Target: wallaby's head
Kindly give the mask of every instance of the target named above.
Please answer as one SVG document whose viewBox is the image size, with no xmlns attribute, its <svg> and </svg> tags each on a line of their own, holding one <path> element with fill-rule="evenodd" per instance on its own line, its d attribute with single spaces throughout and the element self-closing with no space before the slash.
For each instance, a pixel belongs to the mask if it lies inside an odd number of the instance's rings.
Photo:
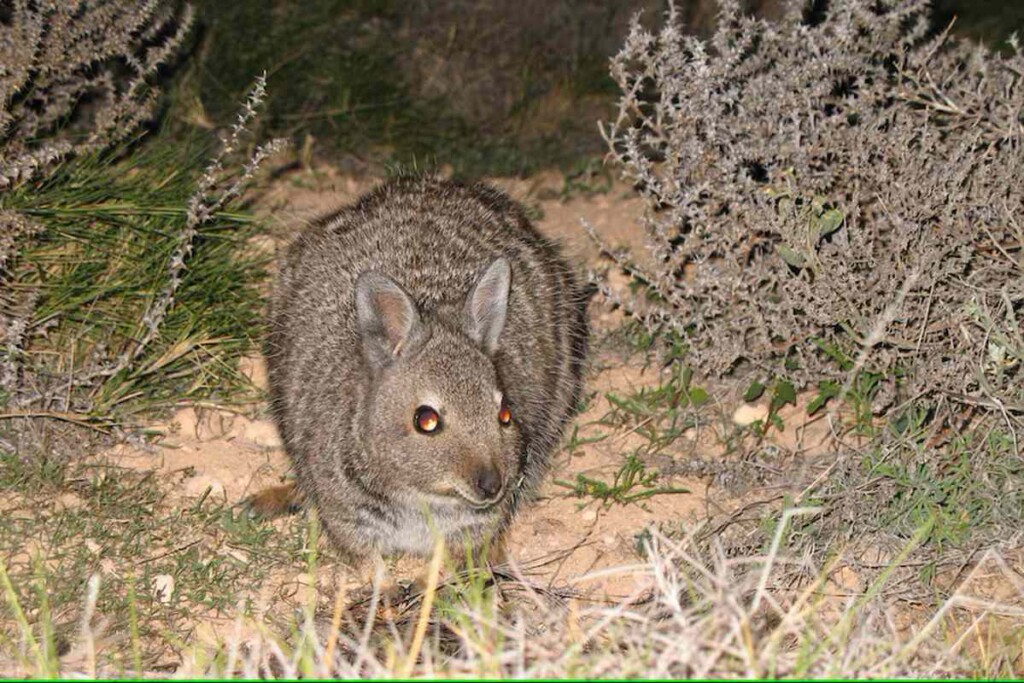
<svg viewBox="0 0 1024 683">
<path fill-rule="evenodd" d="M 456 326 L 425 317 L 405 291 L 388 277 L 373 271 L 362 272 L 356 283 L 356 307 L 363 354 L 371 377 L 362 422 L 366 461 L 362 475 L 375 489 L 403 497 L 485 510 L 502 502 L 519 473 L 519 434 L 514 405 L 509 405 L 499 384 L 494 362 L 506 316 L 511 276 L 508 260 L 499 257 L 469 290 Z"/>
</svg>

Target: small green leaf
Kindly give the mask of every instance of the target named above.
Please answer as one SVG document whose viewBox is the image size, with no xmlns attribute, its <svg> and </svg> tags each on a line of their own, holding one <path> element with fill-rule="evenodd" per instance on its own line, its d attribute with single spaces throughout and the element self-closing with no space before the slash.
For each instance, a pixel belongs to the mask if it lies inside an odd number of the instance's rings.
<svg viewBox="0 0 1024 683">
<path fill-rule="evenodd" d="M 743 397 L 743 400 L 747 402 L 753 402 L 760 398 L 763 394 L 766 388 L 764 384 L 763 384 L 754 380 L 748 388 Z"/>
<path fill-rule="evenodd" d="M 786 245 L 781 244 L 777 246 L 777 250 L 781 258 L 789 265 L 796 268 L 801 268 L 805 267 L 807 262 L 805 256 Z"/>
<path fill-rule="evenodd" d="M 851 369 L 854 365 L 853 360 L 848 357 L 838 346 L 831 342 L 816 338 L 812 338 L 811 342 L 830 358 L 837 362 L 842 370 L 847 371 Z"/>
<path fill-rule="evenodd" d="M 807 405 L 807 414 L 812 415 L 824 407 L 829 400 L 839 395 L 840 388 L 838 383 L 831 381 L 824 381 L 819 383 L 819 394 Z"/>
<path fill-rule="evenodd" d="M 788 381 L 781 380 L 775 383 L 774 394 L 771 403 L 771 411 L 773 412 L 787 404 L 796 405 L 796 394 L 794 385 Z"/>
<path fill-rule="evenodd" d="M 682 387 L 688 389 L 691 383 L 693 374 L 693 369 L 689 366 L 684 367 L 679 375 L 680 379 L 680 383 Z"/>
<path fill-rule="evenodd" d="M 699 406 L 706 402 L 708 398 L 708 392 L 704 389 L 699 387 L 695 387 L 690 389 L 688 393 L 690 405 L 695 406 Z"/>
<path fill-rule="evenodd" d="M 814 242 L 817 242 L 838 230 L 841 226 L 845 218 L 844 214 L 837 209 L 830 209 L 814 220 L 815 228 Z"/>
</svg>

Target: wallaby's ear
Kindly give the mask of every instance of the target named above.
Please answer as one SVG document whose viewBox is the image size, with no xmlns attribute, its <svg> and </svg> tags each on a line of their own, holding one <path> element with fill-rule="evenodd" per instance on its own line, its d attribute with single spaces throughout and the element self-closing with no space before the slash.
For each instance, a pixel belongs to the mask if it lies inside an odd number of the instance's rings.
<svg viewBox="0 0 1024 683">
<path fill-rule="evenodd" d="M 497 350 L 499 338 L 505 323 L 510 285 L 511 271 L 509 261 L 503 257 L 494 261 L 477 283 L 466 300 L 464 312 L 464 330 L 469 337 L 482 346 L 487 354 L 492 354 Z"/>
<path fill-rule="evenodd" d="M 359 328 L 365 357 L 375 370 L 390 364 L 396 358 L 415 344 L 422 337 L 423 329 L 414 302 L 397 284 L 385 276 L 374 271 L 366 271 L 359 276 L 356 283 L 356 304 Z"/>
</svg>

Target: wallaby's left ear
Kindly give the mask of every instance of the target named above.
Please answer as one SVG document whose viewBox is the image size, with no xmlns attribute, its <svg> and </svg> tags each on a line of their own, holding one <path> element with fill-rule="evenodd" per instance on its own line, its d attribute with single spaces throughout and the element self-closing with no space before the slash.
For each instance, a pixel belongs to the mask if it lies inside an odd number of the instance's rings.
<svg viewBox="0 0 1024 683">
<path fill-rule="evenodd" d="M 464 330 L 469 337 L 482 346 L 486 353 L 492 354 L 497 350 L 499 338 L 503 329 L 506 317 L 511 276 L 510 264 L 506 258 L 500 257 L 492 263 L 470 293 L 466 301 L 464 311 Z"/>
</svg>

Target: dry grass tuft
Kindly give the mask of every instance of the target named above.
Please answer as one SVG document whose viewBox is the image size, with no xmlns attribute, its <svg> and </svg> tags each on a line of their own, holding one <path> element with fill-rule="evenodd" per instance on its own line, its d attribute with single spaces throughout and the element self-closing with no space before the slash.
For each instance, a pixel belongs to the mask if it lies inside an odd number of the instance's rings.
<svg viewBox="0 0 1024 683">
<path fill-rule="evenodd" d="M 842 553 L 820 566 L 806 556 L 787 556 L 786 543 L 793 522 L 817 510 L 793 508 L 781 519 L 767 552 L 731 558 L 717 543 L 698 543 L 696 533 L 674 540 L 652 531 L 643 562 L 611 570 L 632 575 L 638 588 L 630 598 L 612 605 L 569 588 L 557 591 L 536 586 L 514 568 L 506 568 L 495 583 L 490 575 L 473 571 L 452 579 L 394 612 L 380 611 L 381 595 L 375 591 L 366 602 L 355 601 L 342 589 L 331 607 L 317 612 L 315 598 L 287 627 L 240 602 L 234 621 L 221 638 L 187 647 L 175 675 L 189 677 L 340 677 L 365 678 L 421 676 L 584 677 L 863 677 L 918 676 L 1003 677 L 1021 674 L 1020 644 L 1024 631 L 1024 584 L 996 552 L 984 556 L 937 609 L 925 610 L 883 599 L 888 580 L 921 535 L 915 536 L 900 555 L 872 575 L 847 573 Z M 115 665 L 103 658 L 102 639 L 90 631 L 99 584 L 89 583 L 79 640 L 61 659 L 20 618 L 21 632 L 0 671 L 105 675 L 133 670 L 129 661 Z M 1014 587 L 995 597 L 983 590 L 994 579 Z M 24 614 L 7 589 L 8 605 Z M 974 580 L 986 573 L 987 583 Z"/>
</svg>

